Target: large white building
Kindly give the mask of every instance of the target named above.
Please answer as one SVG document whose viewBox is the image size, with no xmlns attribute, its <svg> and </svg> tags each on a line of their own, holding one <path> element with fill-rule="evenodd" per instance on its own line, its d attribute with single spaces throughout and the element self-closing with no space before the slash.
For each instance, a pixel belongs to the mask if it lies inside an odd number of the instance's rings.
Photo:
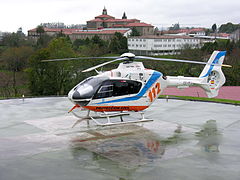
<svg viewBox="0 0 240 180">
<path fill-rule="evenodd" d="M 171 54 L 175 54 L 179 52 L 182 49 L 186 47 L 196 48 L 201 46 L 201 42 L 200 39 L 195 38 L 187 36 L 179 36 L 166 35 L 162 36 L 141 36 L 129 37 L 128 40 L 128 47 L 129 51 L 138 55 L 154 55 Z"/>
</svg>

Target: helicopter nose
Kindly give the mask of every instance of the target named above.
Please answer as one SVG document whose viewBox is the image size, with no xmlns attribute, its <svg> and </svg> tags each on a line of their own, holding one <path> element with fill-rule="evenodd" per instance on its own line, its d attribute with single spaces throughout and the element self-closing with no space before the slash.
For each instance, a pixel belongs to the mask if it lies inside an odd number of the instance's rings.
<svg viewBox="0 0 240 180">
<path fill-rule="evenodd" d="M 70 99 L 77 100 L 88 99 L 92 97 L 94 95 L 94 91 L 93 87 L 88 85 L 88 87 L 86 84 L 85 86 L 81 86 L 74 90 L 72 90 L 72 92 L 68 95 L 72 98 Z"/>
<path fill-rule="evenodd" d="M 77 91 L 75 91 L 72 96 L 72 99 L 80 99 L 81 97 L 79 92 Z"/>
</svg>

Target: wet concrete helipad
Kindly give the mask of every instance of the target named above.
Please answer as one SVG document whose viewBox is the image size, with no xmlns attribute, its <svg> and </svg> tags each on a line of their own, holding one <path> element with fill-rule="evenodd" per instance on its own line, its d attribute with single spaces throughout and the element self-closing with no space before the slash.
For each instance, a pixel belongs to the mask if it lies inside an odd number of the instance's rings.
<svg viewBox="0 0 240 180">
<path fill-rule="evenodd" d="M 211 103 L 171 100 L 167 102 L 163 99 L 157 100 L 145 113 L 148 118 L 154 119 L 154 121 L 141 124 L 135 124 L 100 128 L 91 123 L 91 128 L 87 128 L 85 121 L 71 129 L 71 127 L 78 119 L 67 112 L 73 105 L 65 98 L 33 98 L 29 99 L 0 100 L 0 180 L 43 180 L 89 179 L 93 180 L 132 179 L 169 179 L 200 180 L 204 179 L 219 180 L 225 179 L 232 180 L 237 180 L 240 176 L 240 106 Z M 136 119 L 136 115 L 124 116 L 124 120 Z"/>
</svg>

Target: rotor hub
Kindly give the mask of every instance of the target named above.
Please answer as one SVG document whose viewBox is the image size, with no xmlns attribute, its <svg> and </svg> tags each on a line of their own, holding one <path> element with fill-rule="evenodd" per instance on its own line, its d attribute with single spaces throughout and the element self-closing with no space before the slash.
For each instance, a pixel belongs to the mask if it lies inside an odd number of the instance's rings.
<svg viewBox="0 0 240 180">
<path fill-rule="evenodd" d="M 125 53 L 120 56 L 121 57 L 126 57 L 130 59 L 131 59 L 135 58 L 135 54 L 131 53 Z"/>
</svg>

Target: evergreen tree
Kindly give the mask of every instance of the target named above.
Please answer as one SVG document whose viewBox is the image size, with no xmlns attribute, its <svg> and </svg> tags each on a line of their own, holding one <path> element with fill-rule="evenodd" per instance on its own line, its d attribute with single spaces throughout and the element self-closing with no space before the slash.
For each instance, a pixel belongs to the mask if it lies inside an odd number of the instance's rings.
<svg viewBox="0 0 240 180">
<path fill-rule="evenodd" d="M 117 32 L 116 32 L 110 42 L 109 47 L 110 52 L 113 53 L 121 54 L 128 51 L 127 42 L 127 38 L 122 35 L 121 33 Z"/>
<path fill-rule="evenodd" d="M 132 30 L 131 34 L 129 35 L 132 36 L 140 36 L 141 35 L 140 32 L 135 28 L 137 27 L 133 27 Z"/>
<path fill-rule="evenodd" d="M 240 24 L 234 24 L 230 22 L 226 24 L 222 24 L 219 29 L 219 32 L 226 33 L 231 33 L 240 28 Z"/>
<path fill-rule="evenodd" d="M 168 29 L 170 30 L 179 30 L 180 28 L 180 27 L 179 23 L 175 23 L 177 24 L 173 24 L 173 26 Z"/>
<path fill-rule="evenodd" d="M 37 35 L 38 33 L 40 37 L 45 33 L 44 27 L 40 25 L 38 26 L 37 26 L 36 31 Z"/>
<path fill-rule="evenodd" d="M 30 89 L 33 95 L 59 95 L 66 94 L 70 90 L 69 87 L 70 83 L 72 85 L 69 81 L 71 81 L 72 74 L 71 70 L 72 66 L 71 67 L 71 62 L 56 62 L 42 63 L 41 60 L 46 59 L 64 58 L 69 57 L 75 57 L 75 54 L 72 48 L 72 45 L 66 37 L 61 37 L 52 40 L 49 44 L 47 48 L 37 51 L 35 55 L 31 58 L 31 67 L 28 69 L 30 82 Z"/>
<path fill-rule="evenodd" d="M 217 25 L 215 24 L 213 24 L 212 27 L 212 31 L 215 33 L 217 29 Z"/>
</svg>

